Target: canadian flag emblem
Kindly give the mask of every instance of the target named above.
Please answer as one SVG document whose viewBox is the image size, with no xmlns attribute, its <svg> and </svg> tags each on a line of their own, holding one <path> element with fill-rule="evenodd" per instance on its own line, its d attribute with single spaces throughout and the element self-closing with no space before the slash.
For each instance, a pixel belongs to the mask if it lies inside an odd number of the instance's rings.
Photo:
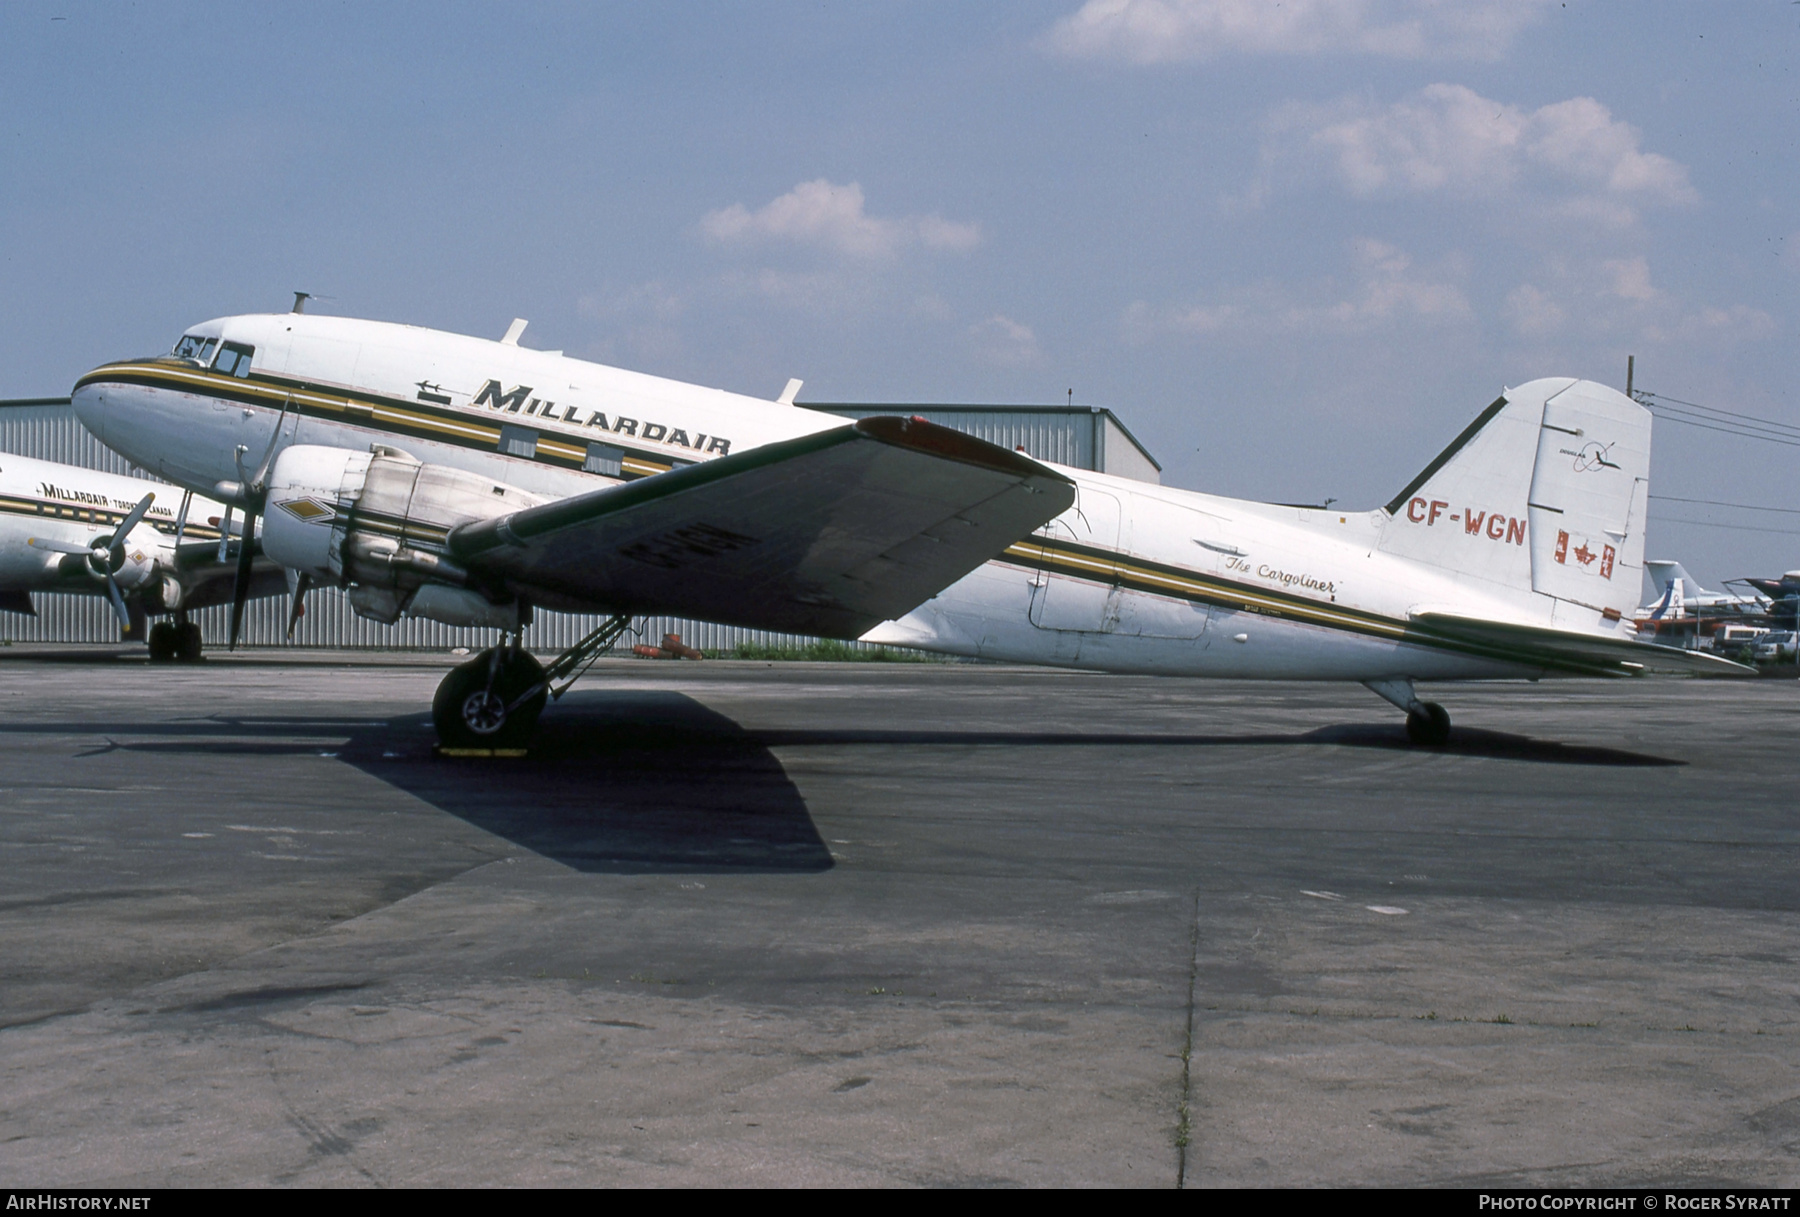
<svg viewBox="0 0 1800 1217">
<path fill-rule="evenodd" d="M 1608 580 L 1612 578 L 1616 557 L 1616 550 L 1611 544 L 1602 544 L 1597 551 L 1588 537 L 1573 537 L 1565 530 L 1559 530 L 1553 556 L 1554 561 L 1565 566 L 1572 565 L 1584 574 L 1597 575 Z"/>
</svg>

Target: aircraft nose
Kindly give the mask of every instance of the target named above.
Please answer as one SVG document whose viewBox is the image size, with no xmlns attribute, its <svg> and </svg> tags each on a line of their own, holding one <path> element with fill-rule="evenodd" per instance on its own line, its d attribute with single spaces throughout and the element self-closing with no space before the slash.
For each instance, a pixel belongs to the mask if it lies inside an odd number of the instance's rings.
<svg viewBox="0 0 1800 1217">
<path fill-rule="evenodd" d="M 71 405 L 76 416 L 85 428 L 103 443 L 107 442 L 106 429 L 106 390 L 103 384 L 78 384 L 71 394 Z"/>
</svg>

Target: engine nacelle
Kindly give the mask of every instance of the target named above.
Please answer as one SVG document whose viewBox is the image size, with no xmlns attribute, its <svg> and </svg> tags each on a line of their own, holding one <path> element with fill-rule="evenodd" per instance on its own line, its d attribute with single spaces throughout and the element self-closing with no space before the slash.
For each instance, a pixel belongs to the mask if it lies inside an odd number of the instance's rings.
<svg viewBox="0 0 1800 1217">
<path fill-rule="evenodd" d="M 103 583 L 110 573 L 119 587 L 125 590 L 135 590 L 147 585 L 159 576 L 159 568 L 173 567 L 172 546 L 151 524 L 140 524 L 125 538 L 119 565 L 113 568 L 110 546 L 94 549 L 85 560 L 88 575 Z"/>
<path fill-rule="evenodd" d="M 541 496 L 464 471 L 422 463 L 397 449 L 377 448 L 368 453 L 297 444 L 281 452 L 270 471 L 262 534 L 263 553 L 271 560 L 323 582 L 349 587 L 352 606 L 361 615 L 392 624 L 403 611 L 456 625 L 488 625 L 517 629 L 521 608 L 515 603 L 496 603 L 468 584 L 468 573 L 447 555 L 447 533 L 458 524 L 501 515 L 544 502 Z"/>
</svg>

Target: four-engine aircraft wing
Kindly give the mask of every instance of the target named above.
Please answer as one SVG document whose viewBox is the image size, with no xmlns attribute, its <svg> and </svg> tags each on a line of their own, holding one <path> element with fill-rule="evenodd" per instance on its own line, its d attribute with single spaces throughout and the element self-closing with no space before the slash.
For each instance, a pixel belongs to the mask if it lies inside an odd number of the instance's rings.
<svg viewBox="0 0 1800 1217">
<path fill-rule="evenodd" d="M 877 417 L 494 518 L 462 524 L 449 534 L 450 555 L 479 574 L 502 576 L 514 585 L 621 612 L 677 614 L 748 627 L 848 638 L 908 611 L 1070 507 L 1075 494 L 1072 481 L 1026 456 L 917 418 Z"/>
</svg>

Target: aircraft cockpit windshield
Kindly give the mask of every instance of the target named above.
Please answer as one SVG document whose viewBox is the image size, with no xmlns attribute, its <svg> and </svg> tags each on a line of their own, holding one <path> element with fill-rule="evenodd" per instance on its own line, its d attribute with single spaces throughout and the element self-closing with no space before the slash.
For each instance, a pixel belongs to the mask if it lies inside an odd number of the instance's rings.
<svg viewBox="0 0 1800 1217">
<path fill-rule="evenodd" d="M 171 352 L 174 358 L 190 361 L 203 367 L 210 366 L 216 371 L 239 378 L 249 377 L 255 348 L 240 343 L 222 342 L 217 338 L 190 334 L 182 336 Z"/>
<path fill-rule="evenodd" d="M 246 378 L 250 373 L 254 351 L 254 347 L 232 342 L 222 342 L 213 365 L 216 371 L 240 378 Z"/>
<path fill-rule="evenodd" d="M 176 358 L 193 361 L 204 365 L 209 363 L 219 339 L 190 334 L 182 337 L 173 348 L 172 355 Z"/>
</svg>

